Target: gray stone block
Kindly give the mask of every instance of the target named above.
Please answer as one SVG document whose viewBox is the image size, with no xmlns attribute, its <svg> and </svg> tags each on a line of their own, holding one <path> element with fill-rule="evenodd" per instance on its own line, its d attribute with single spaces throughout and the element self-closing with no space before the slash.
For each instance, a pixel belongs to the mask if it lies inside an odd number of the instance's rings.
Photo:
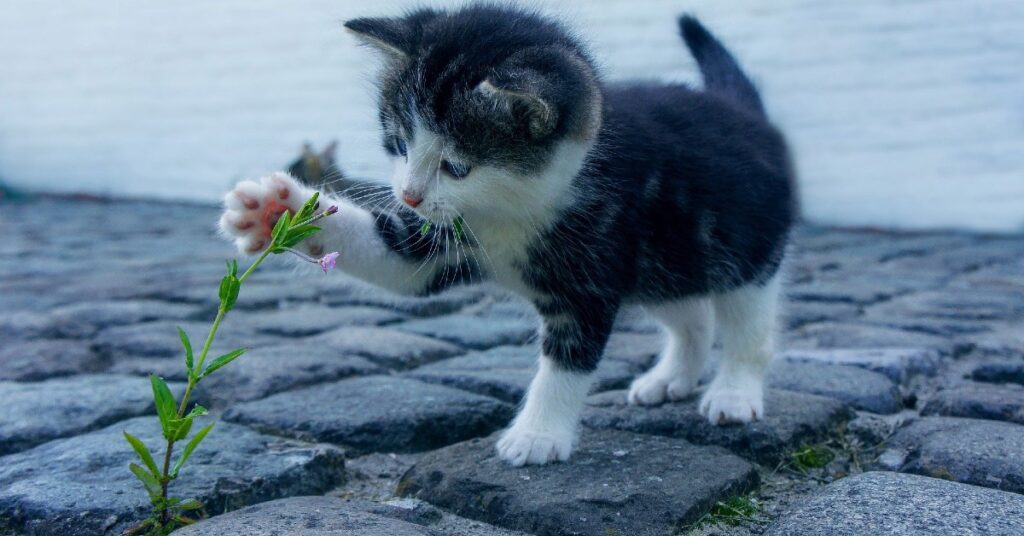
<svg viewBox="0 0 1024 536">
<path fill-rule="evenodd" d="M 661 332 L 643 333 L 616 331 L 609 338 L 604 351 L 604 359 L 619 360 L 627 361 L 645 369 L 649 367 L 660 353 L 666 344 L 665 337 Z"/>
<path fill-rule="evenodd" d="M 717 447 L 699 447 L 677 439 L 609 431 L 584 430 L 579 445 L 568 462 L 513 468 L 498 458 L 494 450 L 497 435 L 458 444 L 426 454 L 402 479 L 397 488 L 397 494 L 419 498 L 460 515 L 504 527 L 540 535 L 596 534 L 663 535 L 700 518 L 716 501 L 751 490 L 758 481 L 756 470 L 749 463 Z"/>
<path fill-rule="evenodd" d="M 406 317 L 401 313 L 380 308 L 360 306 L 342 307 L 330 307 L 312 304 L 304 304 L 296 307 L 256 311 L 242 311 L 233 314 L 234 320 L 259 333 L 287 337 L 298 337 L 314 335 L 343 326 L 376 326 L 393 323 Z"/>
<path fill-rule="evenodd" d="M 377 505 L 361 501 L 346 500 L 334 497 L 311 496 L 282 499 L 252 505 L 239 510 L 214 517 L 178 530 L 175 534 L 183 536 L 200 536 L 292 534 L 301 534 L 311 536 L 353 536 L 357 535 L 404 536 L 444 536 L 441 532 L 422 526 L 371 512 Z"/>
<path fill-rule="evenodd" d="M 465 353 L 464 349 L 450 343 L 389 328 L 353 327 L 343 327 L 312 337 L 304 339 L 296 343 L 313 351 L 365 357 L 375 363 L 389 368 L 400 369 L 407 369 Z"/>
<path fill-rule="evenodd" d="M 218 407 L 239 402 L 259 399 L 280 392 L 343 379 L 348 377 L 365 375 L 383 372 L 383 368 L 363 357 L 338 354 L 331 349 L 325 347 L 321 353 L 308 353 L 290 346 L 274 346 L 254 349 L 205 379 L 200 383 L 195 395 L 197 401 L 212 407 Z"/>
<path fill-rule="evenodd" d="M 896 413 L 902 409 L 902 398 L 899 388 L 886 375 L 855 367 L 775 360 L 770 366 L 766 378 L 767 385 L 773 388 L 824 396 L 845 402 L 854 408 L 884 414 Z"/>
<path fill-rule="evenodd" d="M 722 446 L 746 458 L 767 464 L 774 464 L 785 458 L 790 452 L 808 444 L 817 442 L 836 433 L 838 427 L 852 417 L 852 410 L 842 402 L 818 396 L 787 391 L 770 389 L 766 391 L 765 406 L 766 417 L 753 423 L 721 426 L 712 425 L 698 412 L 696 396 L 684 401 L 652 407 L 630 405 L 626 402 L 625 391 L 614 391 L 592 395 L 587 402 L 588 406 L 583 413 L 582 421 L 586 426 L 597 429 L 614 429 L 655 435 L 681 438 L 696 444 Z"/>
<path fill-rule="evenodd" d="M 920 332 L 908 331 L 890 327 L 857 323 L 832 321 L 810 324 L 789 332 L 785 336 L 787 348 L 814 349 L 853 349 L 876 348 L 931 348 L 951 353 L 955 346 L 947 338 Z"/>
<path fill-rule="evenodd" d="M 783 514 L 766 529 L 765 536 L 850 536 L 873 535 L 912 536 L 949 535 L 1011 535 L 1024 533 L 1024 496 L 920 476 L 879 472 L 869 472 L 836 481 L 823 488 L 793 510 Z"/>
<path fill-rule="evenodd" d="M 128 469 L 128 465 L 138 459 L 121 434 L 126 430 L 143 440 L 158 459 L 162 458 L 162 438 L 156 416 L 122 421 L 103 429 L 75 437 L 53 441 L 26 451 L 4 457 L 0 467 L 0 532 L 70 536 L 119 533 L 148 515 L 150 504 L 143 487 Z M 343 451 L 328 445 L 315 445 L 263 435 L 244 427 L 222 422 L 216 425 L 190 458 L 178 478 L 170 486 L 171 496 L 200 499 L 211 514 L 281 497 L 324 493 L 345 480 Z"/>
<path fill-rule="evenodd" d="M 539 350 L 532 346 L 504 346 L 444 360 L 415 369 L 407 373 L 411 377 L 427 382 L 445 385 L 497 398 L 516 405 L 521 400 L 536 371 Z M 605 359 L 600 362 L 595 376 L 593 392 L 624 388 L 640 370 L 628 361 Z"/>
<path fill-rule="evenodd" d="M 997 385 L 974 383 L 967 383 L 942 390 L 934 394 L 927 402 L 922 410 L 922 415 L 937 415 L 983 419 L 1000 420 L 1024 425 L 1024 386 L 1016 385 Z"/>
<path fill-rule="evenodd" d="M 229 409 L 224 415 L 225 420 L 249 425 L 266 432 L 304 439 L 340 444 L 355 452 L 409 452 L 430 449 L 486 434 L 504 426 L 512 416 L 513 407 L 494 399 L 451 388 L 399 377 L 373 376 L 352 379 L 281 393 L 262 400 L 239 404 Z"/>
<path fill-rule="evenodd" d="M 184 356 L 184 351 L 177 330 L 178 326 L 185 330 L 191 339 L 194 348 L 200 348 L 211 327 L 209 322 L 185 321 L 158 321 L 107 328 L 97 333 L 94 339 L 95 346 L 104 355 L 109 356 L 116 361 L 120 357 L 135 357 L 139 356 L 160 357 Z M 264 335 L 257 335 L 243 323 L 237 321 L 229 314 L 220 326 L 210 352 L 214 357 L 241 347 L 255 347 L 272 344 L 275 339 Z"/>
<path fill-rule="evenodd" d="M 484 317 L 463 314 L 435 317 L 405 322 L 395 325 L 396 329 L 447 341 L 471 349 L 485 349 L 505 345 L 517 345 L 524 344 L 536 338 L 539 324 L 535 321 L 511 317 Z"/>
<path fill-rule="evenodd" d="M 85 342 L 69 340 L 44 340 L 26 341 L 5 341 L 3 347 L 0 347 L 0 380 L 29 381 L 37 381 L 54 377 L 96 372 L 102 369 L 106 363 L 99 355 L 93 352 Z"/>
<path fill-rule="evenodd" d="M 789 350 L 783 353 L 781 357 L 786 360 L 796 362 L 820 363 L 851 366 L 863 368 L 883 374 L 895 382 L 902 383 L 917 375 L 931 376 L 935 374 L 944 356 L 943 352 L 932 348 L 908 347 L 895 347 L 891 348 L 862 348 Z"/>
<path fill-rule="evenodd" d="M 1024 426 L 1004 422 L 946 417 L 924 417 L 897 431 L 890 439 L 888 445 L 893 454 L 890 459 L 901 459 L 898 468 L 901 472 L 907 472 L 948 479 L 970 484 L 1020 493 L 1024 493 Z"/>
<path fill-rule="evenodd" d="M 971 378 L 977 381 L 992 383 L 1012 383 L 1024 385 L 1024 361 L 992 361 L 977 364 L 971 372 Z"/>
<path fill-rule="evenodd" d="M 3 402 L 4 411 L 0 413 L 0 454 L 16 452 L 50 440 L 82 433 L 121 420 L 150 412 L 153 407 L 152 388 L 148 379 L 115 375 L 83 375 L 65 378 L 58 378 L 36 383 L 0 382 L 0 398 Z M 179 392 L 182 386 L 172 383 L 172 390 Z"/>
</svg>

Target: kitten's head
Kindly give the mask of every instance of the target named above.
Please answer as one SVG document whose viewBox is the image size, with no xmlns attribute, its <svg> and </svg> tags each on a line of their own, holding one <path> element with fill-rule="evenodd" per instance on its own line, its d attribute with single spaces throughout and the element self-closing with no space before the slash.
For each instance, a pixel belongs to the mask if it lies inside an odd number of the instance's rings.
<svg viewBox="0 0 1024 536">
<path fill-rule="evenodd" d="M 392 180 L 395 195 L 429 219 L 443 221 L 461 213 L 502 217 L 532 217 L 523 207 L 559 203 L 597 134 L 601 118 L 601 94 L 595 70 L 585 51 L 559 24 L 524 10 L 486 4 L 449 12 L 424 9 L 396 18 L 363 18 L 349 21 L 344 25 L 365 43 L 385 53 L 386 63 L 380 82 L 379 116 L 383 129 L 383 145 L 396 164 Z"/>
</svg>

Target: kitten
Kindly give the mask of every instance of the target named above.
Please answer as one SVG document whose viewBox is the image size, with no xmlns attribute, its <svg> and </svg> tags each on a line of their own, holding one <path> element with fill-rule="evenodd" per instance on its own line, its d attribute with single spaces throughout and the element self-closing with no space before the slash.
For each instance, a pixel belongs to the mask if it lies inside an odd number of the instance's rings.
<svg viewBox="0 0 1024 536">
<path fill-rule="evenodd" d="M 428 294 L 459 284 L 489 278 L 531 300 L 543 319 L 539 368 L 516 418 L 497 443 L 499 456 L 516 466 L 568 459 L 583 403 L 618 310 L 624 305 L 639 303 L 663 324 L 670 338 L 655 367 L 634 381 L 627 396 L 632 404 L 653 405 L 684 398 L 695 389 L 717 325 L 725 353 L 721 367 L 701 398 L 699 409 L 712 423 L 748 422 L 764 416 L 762 381 L 772 350 L 780 267 L 789 230 L 796 216 L 792 173 L 784 138 L 767 120 L 758 92 L 729 53 L 697 20 L 684 15 L 678 22 L 684 40 L 697 60 L 706 84 L 702 92 L 677 84 L 614 85 L 603 82 L 586 50 L 561 24 L 520 8 L 476 5 L 454 11 L 418 10 L 400 18 L 363 18 L 346 22 L 346 28 L 387 58 L 380 82 L 379 111 L 384 148 L 394 161 L 390 205 L 364 208 L 343 199 L 328 200 L 342 208 L 306 246 L 313 255 L 325 250 L 340 250 L 339 266 L 350 274 L 401 293 Z M 295 209 L 313 193 L 281 173 L 257 182 L 242 182 L 227 196 L 221 226 L 243 252 L 256 252 L 267 244 L 270 221 L 283 209 Z"/>
</svg>

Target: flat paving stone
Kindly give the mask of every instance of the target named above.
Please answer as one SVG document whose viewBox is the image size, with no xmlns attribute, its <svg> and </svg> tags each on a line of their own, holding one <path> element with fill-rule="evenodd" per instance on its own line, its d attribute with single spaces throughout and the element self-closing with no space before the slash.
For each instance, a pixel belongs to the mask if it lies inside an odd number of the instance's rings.
<svg viewBox="0 0 1024 536">
<path fill-rule="evenodd" d="M 89 431 L 120 420 L 150 412 L 153 408 L 152 389 L 149 379 L 115 375 L 81 375 L 32 383 L 0 382 L 0 398 L 3 402 L 4 411 L 0 413 L 0 454 L 6 454 L 26 449 L 44 442 Z M 172 390 L 179 391 L 180 385 L 171 384 Z"/>
<path fill-rule="evenodd" d="M 970 376 L 973 380 L 991 383 L 1012 383 L 1024 385 L 1024 361 L 992 361 L 977 364 L 971 372 Z"/>
<path fill-rule="evenodd" d="M 776 360 L 769 367 L 766 378 L 767 385 L 773 388 L 824 396 L 845 402 L 854 408 L 882 414 L 890 414 L 902 410 L 902 397 L 898 387 L 888 376 L 857 367 Z"/>
<path fill-rule="evenodd" d="M 415 334 L 404 332 L 389 328 L 363 327 L 342 327 L 313 337 L 302 339 L 302 344 L 321 352 L 330 352 L 338 354 L 362 356 L 377 364 L 394 369 L 407 369 L 465 353 L 464 349 L 451 343 Z"/>
<path fill-rule="evenodd" d="M 407 375 L 422 381 L 453 387 L 500 399 L 515 404 L 521 400 L 537 369 L 538 348 L 531 346 L 504 346 L 481 352 L 475 352 L 462 356 L 444 360 L 412 370 Z M 592 392 L 625 388 L 641 369 L 626 361 L 605 359 L 600 362 L 596 372 Z"/>
<path fill-rule="evenodd" d="M 337 288 L 332 287 L 329 292 L 322 293 L 319 299 L 323 303 L 332 306 L 350 306 L 367 305 L 397 311 L 414 316 L 433 316 L 451 314 L 484 298 L 486 292 L 478 286 L 457 287 L 438 294 L 426 297 L 414 297 L 398 295 L 357 280 L 346 278 L 344 286 Z"/>
<path fill-rule="evenodd" d="M 661 332 L 643 333 L 616 331 L 611 334 L 604 350 L 604 359 L 629 361 L 643 369 L 649 368 L 666 344 L 665 337 Z"/>
<path fill-rule="evenodd" d="M 192 318 L 201 313 L 202 309 L 195 305 L 154 300 L 107 300 L 81 302 L 58 307 L 51 312 L 51 317 L 54 324 L 54 330 L 59 336 L 74 338 L 89 338 L 103 328 L 161 320 L 184 320 Z"/>
<path fill-rule="evenodd" d="M 537 337 L 538 322 L 510 317 L 489 318 L 465 314 L 436 317 L 405 322 L 395 325 L 396 329 L 447 341 L 471 349 L 485 349 L 497 346 L 524 344 Z"/>
<path fill-rule="evenodd" d="M 81 341 L 44 339 L 28 341 L 5 341 L 0 350 L 0 380 L 25 381 L 37 381 L 54 377 L 88 373 L 100 371 L 106 364 L 105 360 L 91 350 L 87 344 Z"/>
<path fill-rule="evenodd" d="M 1024 386 L 1016 385 L 999 385 L 981 384 L 971 382 L 938 391 L 929 399 L 922 410 L 922 415 L 933 415 L 998 420 L 1024 424 Z"/>
<path fill-rule="evenodd" d="M 179 326 L 188 333 L 194 348 L 200 348 L 210 328 L 210 323 L 192 321 L 186 322 L 158 321 L 107 328 L 96 334 L 94 343 L 98 351 L 116 360 L 120 356 L 147 356 L 160 357 L 183 356 L 184 352 L 177 330 Z M 210 352 L 215 356 L 242 347 L 255 347 L 272 344 L 275 340 L 271 337 L 256 334 L 228 314 L 218 331 Z"/>
<path fill-rule="evenodd" d="M 6 341 L 35 339 L 54 335 L 52 320 L 46 314 L 24 311 L 2 311 L 0 315 L 0 340 Z"/>
<path fill-rule="evenodd" d="M 497 457 L 493 447 L 498 435 L 462 443 L 429 453 L 405 474 L 396 490 L 399 495 L 421 499 L 462 516 L 538 535 L 592 534 L 665 535 L 697 519 L 711 508 L 716 501 L 751 490 L 759 481 L 753 465 L 721 448 L 696 446 L 682 440 L 612 431 L 586 430 L 582 435 L 580 443 L 568 462 L 513 468 Z"/>
<path fill-rule="evenodd" d="M 741 456 L 767 464 L 774 464 L 785 458 L 790 452 L 808 444 L 815 443 L 836 433 L 839 426 L 854 416 L 852 410 L 845 404 L 836 400 L 808 394 L 772 389 L 767 389 L 765 401 L 766 418 L 749 424 L 718 426 L 710 424 L 697 410 L 698 396 L 678 402 L 648 407 L 627 404 L 625 391 L 612 391 L 589 396 L 582 418 L 584 425 L 596 429 L 614 429 L 653 435 L 681 438 L 699 445 L 720 445 Z"/>
<path fill-rule="evenodd" d="M 883 374 L 898 383 L 903 383 L 912 377 L 920 375 L 931 376 L 936 373 L 944 357 L 943 352 L 933 348 L 908 347 L 904 348 L 854 348 L 832 349 L 795 349 L 784 352 L 781 357 L 787 361 L 845 365 L 863 368 Z"/>
<path fill-rule="evenodd" d="M 334 497 L 309 496 L 281 499 L 252 505 L 236 511 L 213 517 L 174 532 L 180 536 L 200 536 L 294 534 L 325 536 L 386 535 L 391 536 L 445 536 L 441 532 L 422 526 L 371 512 L 374 504 L 361 501 L 352 501 Z"/>
<path fill-rule="evenodd" d="M 1024 496 L 922 476 L 881 472 L 868 472 L 839 480 L 824 487 L 794 510 L 782 515 L 765 530 L 765 536 L 848 536 L 873 535 L 914 536 L 939 535 L 1011 535 L 1024 533 Z"/>
<path fill-rule="evenodd" d="M 506 424 L 513 414 L 513 406 L 497 400 L 456 389 L 393 376 L 371 376 L 340 381 L 282 393 L 257 401 L 238 404 L 225 412 L 224 419 L 278 435 L 340 444 L 355 452 L 412 452 L 435 448 L 474 437 L 488 434 Z"/>
<path fill-rule="evenodd" d="M 829 321 L 807 325 L 789 332 L 785 335 L 787 348 L 818 349 L 904 347 L 950 349 L 952 345 L 947 338 L 920 332 L 909 331 L 890 327 L 858 323 Z"/>
<path fill-rule="evenodd" d="M 789 329 L 795 329 L 811 323 L 830 321 L 838 321 L 856 317 L 860 311 L 860 306 L 851 303 L 833 302 L 798 301 L 789 301 L 782 309 L 781 323 Z"/>
<path fill-rule="evenodd" d="M 377 326 L 392 323 L 406 318 L 405 314 L 376 307 L 355 306 L 351 307 L 330 307 L 312 304 L 304 304 L 297 307 L 259 311 L 242 311 L 235 315 L 235 320 L 259 333 L 287 337 L 298 337 L 314 335 L 343 326 Z"/>
<path fill-rule="evenodd" d="M 384 372 L 383 368 L 363 357 L 336 354 L 333 350 L 327 350 L 321 354 L 312 354 L 299 351 L 289 346 L 255 348 L 204 380 L 196 390 L 196 400 L 211 407 L 219 407 L 239 402 L 259 399 L 280 392 L 338 380 L 353 376 L 367 375 Z"/>
<path fill-rule="evenodd" d="M 968 321 L 1008 320 L 1024 316 L 1024 302 L 1018 294 L 1001 290 L 988 290 L 976 288 L 952 288 L 916 293 L 896 299 L 872 308 L 872 312 L 897 318 L 902 317 L 921 317 Z"/>
<path fill-rule="evenodd" d="M 1020 493 L 1024 493 L 1024 426 L 1004 422 L 948 417 L 923 417 L 896 431 L 889 441 L 890 459 L 899 461 L 896 467 L 899 471 L 919 474 Z"/>
<path fill-rule="evenodd" d="M 67 535 L 118 534 L 147 515 L 150 505 L 142 486 L 128 470 L 128 464 L 138 460 L 121 433 L 127 430 L 148 444 L 157 459 L 162 458 L 162 437 L 155 417 L 143 417 L 116 423 L 103 429 L 75 437 L 53 441 L 23 452 L 4 457 L 0 467 L 0 529 L 17 533 Z M 311 444 L 264 435 L 242 426 L 218 422 L 189 459 L 179 477 L 170 486 L 172 496 L 199 499 L 211 515 L 246 505 L 288 496 L 324 493 L 345 481 L 344 452 L 333 446 Z"/>
<path fill-rule="evenodd" d="M 661 325 L 641 308 L 642 307 L 626 307 L 621 310 L 616 319 L 614 326 L 615 330 L 639 333 L 657 333 L 661 331 Z"/>
</svg>

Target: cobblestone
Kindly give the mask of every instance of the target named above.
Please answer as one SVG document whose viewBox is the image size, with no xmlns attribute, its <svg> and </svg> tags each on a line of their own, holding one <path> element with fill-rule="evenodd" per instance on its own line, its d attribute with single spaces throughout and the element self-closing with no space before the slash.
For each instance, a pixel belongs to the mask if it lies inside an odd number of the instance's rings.
<svg viewBox="0 0 1024 536">
<path fill-rule="evenodd" d="M 718 526 L 704 531 L 731 535 L 840 533 L 842 527 L 889 532 L 1023 533 L 1017 504 L 1024 491 L 1024 364 L 1024 236 L 991 237 L 959 233 L 907 233 L 801 227 L 796 231 L 778 355 L 768 374 L 767 419 L 748 426 L 712 427 L 696 411 L 696 398 L 652 408 L 626 406 L 622 390 L 659 355 L 664 341 L 658 325 L 638 307 L 623 308 L 610 337 L 585 414 L 579 449 L 567 463 L 513 470 L 493 457 L 494 434 L 509 421 L 536 365 L 538 317 L 527 303 L 489 285 L 466 287 L 428 298 L 398 296 L 351 279 L 273 257 L 249 282 L 218 336 L 213 352 L 248 346 L 249 353 L 201 383 L 196 395 L 220 420 L 172 491 L 202 498 L 212 518 L 188 530 L 198 533 L 291 531 L 299 522 L 342 533 L 378 527 L 388 533 L 523 536 L 529 533 L 667 534 L 703 517 L 715 502 L 742 493 L 759 500 L 770 526 Z M 0 342 L 0 395 L 6 409 L 0 424 L 0 533 L 76 534 L 117 533 L 143 515 L 144 493 L 125 468 L 132 455 L 119 433 L 136 430 L 157 445 L 148 374 L 157 373 L 173 383 L 186 380 L 175 326 L 183 326 L 198 345 L 215 313 L 217 283 L 224 262 L 237 254 L 210 229 L 218 214 L 213 207 L 131 202 L 98 203 L 44 198 L 0 207 Z M 793 452 L 823 445 L 837 457 L 822 468 L 794 468 Z M 287 499 L 226 515 L 219 513 L 279 498 Z M 343 449 L 356 470 L 346 479 Z M 54 263 L 50 251 L 67 253 Z M 859 474 L 865 468 L 893 472 Z"/>
<path fill-rule="evenodd" d="M 831 483 L 794 511 L 785 514 L 765 531 L 766 536 L 857 536 L 867 534 L 914 535 L 971 534 L 1009 535 L 1024 532 L 1024 497 L 1017 495 L 920 476 L 870 472 Z"/>
<path fill-rule="evenodd" d="M 249 425 L 261 430 L 303 439 L 341 444 L 354 452 L 406 452 L 435 448 L 473 437 L 487 434 L 504 425 L 512 417 L 512 407 L 497 400 L 446 387 L 398 377 L 372 376 L 321 385 L 280 394 L 258 401 L 235 405 L 224 414 L 226 420 Z"/>
<path fill-rule="evenodd" d="M 634 534 L 638 536 L 667 534 L 677 527 L 696 520 L 715 501 L 750 490 L 757 483 L 757 474 L 749 463 L 718 448 L 695 446 L 681 440 L 611 431 L 594 431 L 585 434 L 570 463 L 538 467 L 512 468 L 497 458 L 494 449 L 495 437 L 462 443 L 428 454 L 408 472 L 398 486 L 399 495 L 418 497 L 463 516 L 540 535 L 585 534 Z"/>
<path fill-rule="evenodd" d="M 612 429 L 681 438 L 699 445 L 720 445 L 742 456 L 768 464 L 777 463 L 799 447 L 817 442 L 837 433 L 838 427 L 852 416 L 850 409 L 841 402 L 818 396 L 779 390 L 767 390 L 765 401 L 765 418 L 747 425 L 713 426 L 697 411 L 697 398 L 650 408 L 626 404 L 625 391 L 613 391 L 592 395 L 583 414 L 583 423 L 590 428 Z"/>
</svg>

